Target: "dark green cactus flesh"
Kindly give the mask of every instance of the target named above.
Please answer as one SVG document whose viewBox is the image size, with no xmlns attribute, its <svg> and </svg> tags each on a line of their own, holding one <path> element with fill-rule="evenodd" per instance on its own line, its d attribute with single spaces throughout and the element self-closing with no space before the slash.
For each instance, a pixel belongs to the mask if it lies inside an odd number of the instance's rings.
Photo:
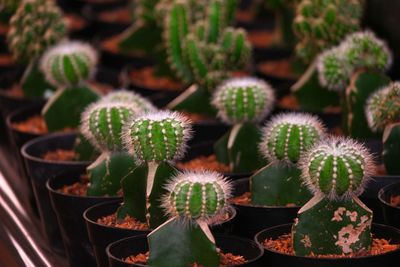
<svg viewBox="0 0 400 267">
<path fill-rule="evenodd" d="M 400 83 L 394 82 L 372 94 L 368 100 L 365 108 L 365 112 L 369 127 L 374 131 L 382 131 L 387 126 L 393 123 L 396 123 L 400 121 Z"/>
<path fill-rule="evenodd" d="M 46 80 L 54 86 L 61 87 L 72 87 L 81 84 L 92 77 L 95 68 L 97 64 L 98 59 L 96 51 L 90 45 L 75 41 L 73 42 L 64 42 L 52 48 L 46 52 L 41 60 L 41 71 L 45 74 Z"/>
<path fill-rule="evenodd" d="M 104 102 L 119 102 L 124 103 L 135 106 L 144 112 L 148 112 L 155 111 L 156 107 L 147 99 L 136 93 L 126 90 L 119 90 L 110 93 L 103 97 L 102 100 Z"/>
<path fill-rule="evenodd" d="M 250 77 L 247 78 L 233 78 L 228 80 L 221 85 L 213 95 L 213 104 L 218 110 L 218 115 L 225 123 L 234 124 L 249 122 L 261 122 L 269 113 L 272 110 L 275 98 L 273 90 L 270 85 L 261 80 Z"/>
<path fill-rule="evenodd" d="M 133 105 L 119 102 L 107 103 L 102 102 L 95 103 L 88 107 L 82 115 L 81 130 L 85 137 L 100 151 L 119 151 L 123 150 L 123 146 L 121 136 L 123 125 L 127 123 L 131 119 L 141 111 Z"/>
<path fill-rule="evenodd" d="M 306 155 L 301 159 L 300 166 L 302 166 L 302 174 L 303 178 L 311 190 L 317 193 L 321 193 L 332 199 L 348 199 L 363 192 L 366 182 L 372 174 L 374 170 L 374 166 L 371 154 L 360 144 L 350 139 L 342 139 L 333 137 L 323 141 L 316 146 Z"/>
<path fill-rule="evenodd" d="M 262 131 L 263 133 L 263 137 L 259 147 L 261 153 L 271 162 L 275 162 L 279 161 L 291 163 L 297 163 L 300 157 L 317 142 L 319 141 L 324 134 L 324 128 L 317 118 L 312 115 L 291 113 L 287 114 L 279 115 L 275 117 L 266 125 Z"/>
<path fill-rule="evenodd" d="M 16 11 L 20 3 L 20 0 L 1 0 L 0 3 L 0 21 L 4 23 L 8 23 L 10 18 Z"/>
<path fill-rule="evenodd" d="M 149 113 L 135 119 L 125 127 L 123 135 L 123 141 L 125 145 L 137 158 L 140 162 L 158 162 L 173 161 L 180 158 L 185 153 L 186 143 L 189 138 L 190 140 L 190 125 L 186 119 L 177 113 L 167 112 L 157 112 L 153 113 Z"/>
<path fill-rule="evenodd" d="M 360 28 L 360 22 L 363 11 L 363 1 L 361 0 L 303 0 L 297 5 L 296 16 L 294 22 L 294 31 L 298 38 L 299 42 L 296 48 L 297 55 L 307 63 L 311 62 L 320 52 L 329 47 L 336 44 L 349 33 L 356 31 Z"/>
<path fill-rule="evenodd" d="M 389 125 L 385 128 L 382 140 L 383 145 L 383 149 L 382 156 L 386 171 L 388 175 L 400 175 L 400 167 L 399 163 L 400 153 L 400 123 L 394 123 Z"/>
<path fill-rule="evenodd" d="M 42 55 L 45 50 L 52 45 L 58 42 L 66 36 L 66 27 L 64 23 L 61 10 L 57 7 L 53 1 L 45 0 L 26 0 L 18 8 L 16 12 L 10 21 L 10 29 L 7 36 L 8 44 L 10 50 L 18 61 L 25 63 L 31 62 L 34 59 Z"/>
</svg>

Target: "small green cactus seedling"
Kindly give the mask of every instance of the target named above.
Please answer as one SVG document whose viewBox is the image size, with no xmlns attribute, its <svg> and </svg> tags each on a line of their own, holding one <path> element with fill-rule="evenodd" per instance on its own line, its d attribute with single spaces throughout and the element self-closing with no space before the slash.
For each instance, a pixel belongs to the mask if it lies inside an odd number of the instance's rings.
<svg viewBox="0 0 400 267">
<path fill-rule="evenodd" d="M 245 78 L 231 78 L 222 83 L 217 89 L 213 95 L 212 103 L 218 111 L 218 116 L 224 122 L 233 126 L 231 130 L 218 141 L 215 146 L 216 153 L 220 161 L 229 164 L 233 172 L 245 173 L 246 172 L 251 172 L 263 165 L 261 157 L 256 153 L 258 140 L 260 139 L 260 132 L 258 124 L 270 113 L 273 108 L 275 100 L 274 92 L 271 86 L 264 81 L 251 77 Z"/>
<path fill-rule="evenodd" d="M 284 206 L 288 204 L 302 205 L 309 200 L 311 196 L 306 187 L 302 185 L 300 176 L 301 172 L 296 165 L 302 155 L 306 152 L 325 135 L 325 129 L 321 122 L 315 117 L 307 114 L 297 113 L 279 114 L 270 120 L 262 130 L 263 136 L 259 146 L 260 153 L 271 163 L 260 170 L 250 177 L 251 184 L 250 188 L 252 199 L 252 203 L 257 205 Z"/>
<path fill-rule="evenodd" d="M 326 1 L 316 0 L 301 0 L 297 7 L 293 28 L 299 42 L 296 48 L 297 56 L 307 63 L 311 63 L 319 53 L 325 49 L 337 44 L 349 33 L 359 30 L 363 11 L 363 0 L 351 0 L 347 1 L 339 0 L 330 0 Z"/>
<path fill-rule="evenodd" d="M 156 110 L 156 107 L 147 99 L 138 94 L 131 91 L 125 90 L 119 90 L 110 93 L 103 97 L 101 101 L 108 102 L 121 102 L 133 105 L 140 109 L 144 112 L 152 112 Z"/>
<path fill-rule="evenodd" d="M 150 249 L 149 266 L 190 266 L 194 263 L 204 266 L 214 267 L 219 266 L 219 257 L 214 238 L 209 228 L 209 224 L 221 223 L 229 212 L 229 207 L 227 201 L 231 194 L 231 186 L 229 182 L 219 174 L 214 172 L 184 172 L 177 175 L 168 185 L 168 191 L 164 198 L 162 204 L 170 218 L 167 222 L 149 234 L 148 239 Z M 172 247 L 176 248 L 173 250 L 169 249 Z"/>
<path fill-rule="evenodd" d="M 309 202 L 302 207 L 298 213 L 298 217 L 292 229 L 294 253 L 301 256 L 318 255 L 345 255 L 369 250 L 372 242 L 371 230 L 372 212 L 357 197 L 364 189 L 366 182 L 374 171 L 374 165 L 371 154 L 360 144 L 350 139 L 332 137 L 322 141 L 301 158 L 302 175 L 304 180 L 315 195 Z"/>
<path fill-rule="evenodd" d="M 58 88 L 57 92 L 51 97 L 43 109 L 42 113 L 45 119 L 49 131 L 61 130 L 67 127 L 75 127 L 79 126 L 81 114 L 86 106 L 98 99 L 98 94 L 88 86 L 87 82 L 93 75 L 98 61 L 98 57 L 96 52 L 90 45 L 75 41 L 61 43 L 47 50 L 43 56 L 40 63 L 41 70 L 45 74 L 46 80 L 54 86 Z"/>
<path fill-rule="evenodd" d="M 16 11 L 20 3 L 20 0 L 0 0 L 0 20 L 3 24 L 4 23 L 8 24 L 11 17 Z"/>
<path fill-rule="evenodd" d="M 28 65 L 21 82 L 22 89 L 27 97 L 43 97 L 47 89 L 52 89 L 50 85 L 45 82 L 43 75 L 39 70 L 38 61 L 42 54 L 51 46 L 65 38 L 66 32 L 66 27 L 64 23 L 61 10 L 55 5 L 53 1 L 45 0 L 27 0 L 21 2 L 16 12 L 10 20 L 10 28 L 7 35 L 8 46 L 14 57 L 20 63 Z"/>
<path fill-rule="evenodd" d="M 99 101 L 88 106 L 82 115 L 81 128 L 81 133 L 101 154 L 96 161 L 87 168 L 90 184 L 87 193 L 89 195 L 116 195 L 120 188 L 120 180 L 131 171 L 135 166 L 135 159 L 124 150 L 121 138 L 122 127 L 130 120 L 136 116 L 142 111 L 135 106 L 130 104 L 119 102 L 108 103 L 103 101 Z"/>
<path fill-rule="evenodd" d="M 122 182 L 122 187 L 124 195 L 124 202 L 116 215 L 120 218 L 124 218 L 127 214 L 143 222 L 145 222 L 153 229 L 165 221 L 165 216 L 160 204 L 160 198 L 166 191 L 165 187 L 177 170 L 172 164 L 183 156 L 186 150 L 187 142 L 191 136 L 191 124 L 185 117 L 178 113 L 166 111 L 154 111 L 156 112 L 145 113 L 131 120 L 123 127 L 122 134 L 123 143 L 125 147 L 136 159 L 138 166 Z M 138 196 L 143 197 L 138 202 Z"/>
<path fill-rule="evenodd" d="M 398 163 L 399 153 L 400 137 L 399 139 L 400 128 L 399 124 L 400 120 L 400 82 L 394 82 L 389 85 L 373 93 L 368 100 L 365 108 L 365 112 L 370 129 L 375 132 L 383 132 L 383 152 L 382 157 L 386 170 L 389 175 L 396 175 L 400 174 L 400 167 Z"/>
</svg>

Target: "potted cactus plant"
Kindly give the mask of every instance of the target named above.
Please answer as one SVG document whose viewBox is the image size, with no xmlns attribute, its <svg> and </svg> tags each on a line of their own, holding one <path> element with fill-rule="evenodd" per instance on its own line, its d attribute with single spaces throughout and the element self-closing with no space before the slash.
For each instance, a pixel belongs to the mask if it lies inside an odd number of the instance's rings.
<svg viewBox="0 0 400 267">
<path fill-rule="evenodd" d="M 227 201 L 231 192 L 231 185 L 219 174 L 211 172 L 187 172 L 178 174 L 168 183 L 167 191 L 161 203 L 167 214 L 169 219 L 150 233 L 147 237 L 148 243 L 147 251 L 139 247 L 146 241 L 146 237 L 131 239 L 130 242 L 115 243 L 109 246 L 107 250 L 111 264 L 119 262 L 127 263 L 119 266 L 141 266 L 145 265 L 165 267 L 170 266 L 179 267 L 197 265 L 212 267 L 213 266 L 220 266 L 220 262 L 230 266 L 240 265 L 255 261 L 261 255 L 257 246 L 252 249 L 240 247 L 244 242 L 233 237 L 227 238 L 228 242 L 236 243 L 235 249 L 231 251 L 226 251 L 228 245 L 221 241 L 227 237 L 215 238 L 210 230 L 209 225 L 223 221 L 228 208 Z M 244 258 L 249 255 L 235 255 L 231 253 L 246 253 L 247 249 L 256 255 L 251 258 Z M 247 241 L 247 245 L 251 248 L 251 241 Z M 218 249 L 218 245 L 226 246 Z M 137 254 L 129 254 L 136 251 Z"/>
<path fill-rule="evenodd" d="M 336 138 L 332 137 L 324 140 L 316 145 L 300 159 L 303 179 L 315 196 L 299 210 L 297 218 L 292 227 L 291 234 L 285 233 L 285 236 L 270 236 L 283 229 L 271 228 L 258 233 L 255 239 L 266 247 L 266 260 L 270 260 L 274 266 L 277 260 L 282 260 L 289 266 L 315 266 L 323 264 L 325 266 L 338 266 L 342 264 L 350 264 L 350 266 L 382 266 L 400 255 L 399 230 L 379 225 L 372 229 L 372 219 L 373 213 L 358 197 L 364 189 L 375 167 L 371 154 L 360 144 L 350 139 Z M 283 241 L 288 244 L 281 247 Z M 290 230 L 285 225 L 284 230 Z"/>
<path fill-rule="evenodd" d="M 297 165 L 300 158 L 304 154 L 325 135 L 325 128 L 317 118 L 308 114 L 294 113 L 283 114 L 277 115 L 270 120 L 262 130 L 263 135 L 259 145 L 259 151 L 266 158 L 269 163 L 265 166 L 257 171 L 248 179 L 241 179 L 236 182 L 236 187 L 235 197 L 231 201 L 238 211 L 237 218 L 235 224 L 235 232 L 240 235 L 251 237 L 259 231 L 264 228 L 287 222 L 291 222 L 295 217 L 299 207 L 307 202 L 311 196 L 301 179 L 301 171 Z"/>
</svg>

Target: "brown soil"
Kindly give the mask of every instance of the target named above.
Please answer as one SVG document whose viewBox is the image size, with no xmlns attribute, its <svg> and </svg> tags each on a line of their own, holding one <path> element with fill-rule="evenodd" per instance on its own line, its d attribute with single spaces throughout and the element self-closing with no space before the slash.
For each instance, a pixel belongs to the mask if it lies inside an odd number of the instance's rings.
<svg viewBox="0 0 400 267">
<path fill-rule="evenodd" d="M 22 89 L 19 84 L 15 84 L 10 88 L 5 90 L 4 93 L 9 96 L 12 97 L 16 98 L 20 98 L 24 97 L 24 93 Z"/>
<path fill-rule="evenodd" d="M 251 9 L 237 9 L 235 16 L 236 21 L 239 22 L 245 23 L 249 23 L 253 21 L 254 21 L 255 16 L 254 11 L 253 13 Z"/>
<path fill-rule="evenodd" d="M 58 191 L 64 194 L 80 196 L 86 196 L 89 183 L 89 180 L 87 175 L 81 175 L 80 180 L 80 181 L 75 183 L 71 185 L 66 185 L 60 189 Z"/>
<path fill-rule="evenodd" d="M 137 85 L 145 88 L 152 89 L 164 89 L 169 91 L 173 91 L 182 90 L 183 87 L 182 84 L 167 77 L 159 77 L 155 76 L 153 67 L 145 67 L 141 69 L 136 69 L 130 72 L 130 78 L 132 81 L 133 85 Z"/>
<path fill-rule="evenodd" d="M 246 261 L 243 256 L 235 255 L 234 255 L 230 253 L 226 253 L 220 252 L 220 265 L 221 267 L 238 265 L 241 264 L 245 263 Z M 133 264 L 147 264 L 147 261 L 149 257 L 149 252 L 147 252 L 144 254 L 133 255 L 128 257 L 124 260 L 126 263 Z M 200 265 L 196 263 L 195 263 L 191 266 L 194 267 L 200 267 L 203 265 Z"/>
<path fill-rule="evenodd" d="M 4 23 L 0 23 L 0 35 L 6 35 L 8 31 L 9 27 L 8 25 Z"/>
<path fill-rule="evenodd" d="M 109 11 L 105 11 L 100 13 L 98 16 L 98 20 L 107 23 L 119 23 L 128 24 L 132 23 L 132 17 L 129 8 L 123 7 L 125 8 L 120 8 Z"/>
<path fill-rule="evenodd" d="M 396 195 L 398 196 L 391 196 L 390 200 L 390 204 L 395 207 L 400 207 L 400 195 Z"/>
<path fill-rule="evenodd" d="M 126 229 L 137 230 L 147 230 L 149 229 L 146 223 L 143 223 L 132 217 L 128 215 L 122 220 L 118 221 L 115 213 L 98 219 L 97 223 L 108 226 Z"/>
<path fill-rule="evenodd" d="M 251 202 L 251 192 L 245 192 L 245 193 L 241 195 L 230 199 L 229 202 L 233 204 L 242 205 L 253 206 L 253 204 Z M 290 203 L 285 206 L 287 207 L 296 207 L 296 205 L 292 203 Z"/>
<path fill-rule="evenodd" d="M 374 238 L 370 251 L 364 251 L 347 255 L 316 255 L 312 254 L 308 257 L 325 258 L 353 258 L 367 256 L 383 254 L 400 248 L 400 244 L 390 244 L 390 240 Z M 264 241 L 264 248 L 272 250 L 285 254 L 294 255 L 294 252 L 292 244 L 292 238 L 291 234 L 285 234 L 274 240 L 272 239 L 268 239 Z"/>
<path fill-rule="evenodd" d="M 23 132 L 41 135 L 47 133 L 48 131 L 46 124 L 43 117 L 40 115 L 35 115 L 22 122 L 13 123 L 12 126 L 15 129 L 21 132 Z"/>
<path fill-rule="evenodd" d="M 86 25 L 86 21 L 81 17 L 75 14 L 65 14 L 64 17 L 65 22 L 67 27 L 69 31 L 73 32 L 74 31 L 78 31 L 83 29 Z"/>
<path fill-rule="evenodd" d="M 9 66 L 14 64 L 15 62 L 15 61 L 12 56 L 11 54 L 0 54 L 0 66 Z"/>
<path fill-rule="evenodd" d="M 274 32 L 270 31 L 260 30 L 258 31 L 252 31 L 248 33 L 248 39 L 252 45 L 256 48 L 267 48 L 272 46 L 274 39 Z"/>
<path fill-rule="evenodd" d="M 44 158 L 42 159 L 49 161 L 74 161 L 76 160 L 76 156 L 75 151 L 71 150 L 66 150 L 58 149 L 53 151 L 49 151 L 41 157 Z"/>
<path fill-rule="evenodd" d="M 143 52 L 137 51 L 121 51 L 118 45 L 121 39 L 121 35 L 115 35 L 103 41 L 100 45 L 102 50 L 107 51 L 114 54 L 119 54 L 131 56 L 136 56 L 138 57 L 143 56 L 141 57 L 145 56 Z"/>
<path fill-rule="evenodd" d="M 231 171 L 230 167 L 217 161 L 217 159 L 215 155 L 211 155 L 209 156 L 201 156 L 191 160 L 187 162 L 180 162 L 176 164 L 177 167 L 184 170 L 209 170 L 218 172 L 223 173 L 228 173 Z"/>
<path fill-rule="evenodd" d="M 286 78 L 293 79 L 291 78 L 297 79 L 296 75 L 293 71 L 291 64 L 291 62 L 289 58 L 284 58 L 286 59 L 275 60 L 271 60 L 264 62 L 261 63 L 257 65 L 257 69 L 262 73 L 273 76 L 281 78 Z"/>
</svg>

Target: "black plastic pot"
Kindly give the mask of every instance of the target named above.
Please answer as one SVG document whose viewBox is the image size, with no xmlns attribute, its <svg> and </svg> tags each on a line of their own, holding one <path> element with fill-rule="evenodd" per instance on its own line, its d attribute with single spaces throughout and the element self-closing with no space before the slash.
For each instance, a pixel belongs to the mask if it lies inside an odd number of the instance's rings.
<svg viewBox="0 0 400 267">
<path fill-rule="evenodd" d="M 231 236 L 217 235 L 215 237 L 217 247 L 226 253 L 231 253 L 243 256 L 247 261 L 246 263 L 234 266 L 245 266 L 252 267 L 261 266 L 261 258 L 263 254 L 263 250 L 262 247 L 251 240 Z M 146 235 L 126 238 L 111 244 L 107 247 L 107 254 L 110 262 L 109 267 L 123 267 L 146 266 L 148 265 L 134 264 L 129 264 L 121 260 L 131 255 L 136 255 L 140 253 L 145 253 L 149 250 Z"/>
<path fill-rule="evenodd" d="M 282 224 L 288 223 L 292 223 L 297 216 L 297 213 L 300 207 L 285 207 L 263 206 L 245 205 L 232 203 L 237 212 L 237 215 L 234 222 L 234 234 L 242 237 L 253 238 L 255 234 L 263 229 Z M 249 178 L 243 178 L 234 182 L 234 196 L 239 196 L 249 191 Z"/>
<path fill-rule="evenodd" d="M 66 172 L 71 173 L 83 173 L 90 162 L 68 161 L 54 161 L 44 160 L 42 157 L 46 152 L 53 151 L 60 149 L 68 150 L 73 148 L 76 136 L 76 133 L 56 133 L 32 139 L 21 148 L 21 153 L 24 160 L 28 176 L 32 184 L 34 194 L 39 211 L 43 231 L 45 234 L 51 248 L 58 251 L 63 250 L 62 242 L 56 216 L 51 206 L 49 195 L 46 188 L 46 183 L 48 179 L 59 175 Z"/>
<path fill-rule="evenodd" d="M 267 249 L 264 249 L 263 262 L 268 267 L 317 267 L 341 267 L 345 266 L 352 267 L 384 267 L 397 266 L 400 259 L 400 248 L 396 250 L 385 254 L 380 255 L 354 258 L 319 258 L 303 257 L 279 253 L 275 251 Z M 373 224 L 372 229 L 372 233 L 375 238 L 385 238 L 395 244 L 400 244 L 400 230 L 393 227 L 379 224 Z M 292 224 L 285 224 L 260 231 L 255 237 L 256 242 L 259 244 L 263 244 L 264 240 L 269 239 L 275 239 L 282 235 L 290 233 L 291 231 Z"/>
<path fill-rule="evenodd" d="M 109 0 L 105 1 L 89 0 L 76 0 L 74 1 L 82 3 L 84 9 L 89 9 L 91 13 L 92 12 L 100 12 L 120 7 L 126 6 L 128 2 L 128 0 Z"/>
<path fill-rule="evenodd" d="M 380 201 L 382 208 L 383 212 L 383 216 L 385 223 L 394 227 L 399 228 L 400 228 L 400 207 L 398 206 L 396 207 L 390 204 L 390 198 L 393 196 L 400 196 L 400 182 L 398 182 L 386 186 L 379 191 L 378 197 Z"/>
<path fill-rule="evenodd" d="M 124 238 L 141 235 L 150 233 L 150 230 L 132 230 L 108 226 L 97 223 L 98 219 L 115 213 L 121 204 L 120 200 L 111 202 L 103 203 L 92 207 L 86 210 L 83 215 L 86 222 L 90 241 L 93 247 L 95 253 L 97 265 L 99 267 L 104 267 L 108 266 L 108 260 L 105 251 L 106 247 L 111 243 Z M 232 222 L 237 214 L 232 208 L 231 213 L 231 219 L 221 224 L 214 226 L 211 228 L 214 233 L 231 233 L 233 227 Z"/>
<path fill-rule="evenodd" d="M 75 172 L 66 173 L 52 178 L 47 181 L 46 186 L 50 194 L 50 198 L 52 206 L 56 214 L 68 260 L 70 267 L 95 266 L 95 260 L 93 251 L 89 241 L 86 226 L 83 217 L 83 212 L 90 207 L 103 202 L 121 199 L 118 197 L 95 197 L 68 195 L 58 191 L 61 188 L 66 185 L 71 185 L 79 181 L 80 172 L 75 171 Z"/>
</svg>

